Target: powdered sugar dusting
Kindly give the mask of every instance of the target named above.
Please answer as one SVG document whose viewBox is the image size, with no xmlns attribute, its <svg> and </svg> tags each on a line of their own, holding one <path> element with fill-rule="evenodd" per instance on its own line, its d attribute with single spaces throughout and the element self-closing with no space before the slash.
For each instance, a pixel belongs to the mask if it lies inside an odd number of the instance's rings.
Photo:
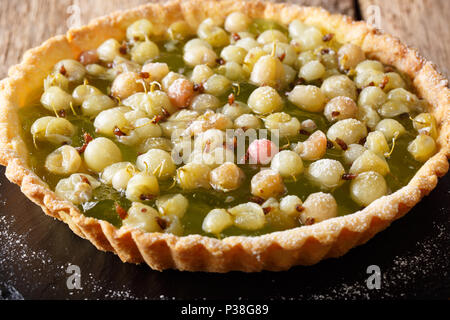
<svg viewBox="0 0 450 320">
<path fill-rule="evenodd" d="M 89 291 L 95 294 L 101 293 L 104 297 L 104 299 L 116 299 L 125 300 L 146 299 L 150 299 L 146 296 L 137 296 L 128 288 L 124 285 L 120 286 L 120 289 L 113 289 L 107 288 L 105 283 L 103 283 L 97 279 L 95 275 L 90 272 L 87 277 L 87 281 L 89 284 Z"/>
<path fill-rule="evenodd" d="M 45 251 L 35 251 L 30 249 L 26 241 L 26 236 L 17 233 L 11 230 L 11 225 L 14 221 L 14 217 L 10 216 L 0 216 L 0 243 L 2 244 L 0 247 L 0 269 L 2 273 L 0 277 L 0 285 L 4 280 L 5 286 L 11 286 L 15 283 L 19 283 L 26 280 L 23 273 L 30 272 L 30 266 L 33 266 L 32 271 L 36 276 L 38 278 L 48 273 L 49 269 L 53 262 L 50 256 L 47 255 Z M 15 269 L 11 268 L 15 265 Z M 33 284 L 28 285 L 33 286 Z"/>
<path fill-rule="evenodd" d="M 38 289 L 39 283 L 34 284 L 29 281 L 31 272 L 33 279 L 39 280 L 48 278 L 48 275 L 54 275 L 55 281 L 46 289 L 50 292 L 55 290 L 56 286 L 65 286 L 65 280 L 68 276 L 66 270 L 70 263 L 61 264 L 55 263 L 45 250 L 34 251 L 28 244 L 26 233 L 22 235 L 12 230 L 12 225 L 15 221 L 14 216 L 0 216 L 0 243 L 3 243 L 0 247 L 0 301 L 2 298 L 11 299 L 24 299 L 17 288 L 25 285 L 27 291 L 31 292 Z M 118 289 L 111 289 L 106 287 L 115 287 L 110 284 L 108 285 L 97 279 L 95 275 L 91 273 L 85 276 L 82 272 L 83 285 L 87 288 L 82 288 L 78 290 L 67 290 L 68 298 L 72 297 L 77 298 L 90 295 L 97 296 L 107 299 L 138 299 L 124 284 Z M 145 295 L 138 298 L 147 298 Z"/>
<path fill-rule="evenodd" d="M 326 293 L 314 294 L 305 298 L 314 300 L 333 299 L 341 299 L 398 298 L 414 295 L 420 296 L 430 294 L 426 292 L 416 292 L 410 288 L 415 288 L 415 284 L 426 280 L 431 275 L 440 278 L 445 285 L 444 290 L 450 290 L 450 284 L 449 279 L 450 259 L 440 259 L 437 257 L 442 257 L 449 256 L 449 252 L 444 249 L 450 247 L 450 235 L 448 232 L 448 226 L 443 225 L 439 222 L 435 221 L 433 223 L 434 234 L 429 234 L 424 240 L 411 247 L 411 250 L 400 255 L 395 256 L 390 265 L 381 269 L 382 277 L 382 284 L 380 290 L 371 290 L 367 289 L 365 282 L 360 280 L 352 282 L 344 282 L 334 287 L 329 288 Z M 448 215 L 448 209 L 442 208 L 440 214 Z M 437 243 L 448 245 L 441 246 Z"/>
</svg>

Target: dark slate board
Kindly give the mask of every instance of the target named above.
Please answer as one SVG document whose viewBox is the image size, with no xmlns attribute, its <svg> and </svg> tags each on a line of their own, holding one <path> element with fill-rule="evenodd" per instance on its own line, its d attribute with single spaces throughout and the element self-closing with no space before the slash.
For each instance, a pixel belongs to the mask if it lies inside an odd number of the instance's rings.
<svg viewBox="0 0 450 320">
<path fill-rule="evenodd" d="M 410 212 L 366 244 L 352 250 L 346 255 L 338 259 L 330 259 L 310 267 L 296 267 L 286 272 L 265 272 L 249 274 L 235 272 L 226 274 L 193 273 L 173 271 L 156 272 L 143 265 L 123 264 L 115 255 L 98 251 L 89 242 L 78 237 L 63 223 L 44 215 L 38 207 L 25 198 L 18 188 L 7 181 L 1 167 L 0 190 L 0 298 L 13 299 L 133 299 L 140 298 L 169 300 L 174 299 L 265 299 L 277 300 L 314 299 L 440 298 L 447 299 L 450 295 L 450 218 L 450 174 L 443 178 L 436 189 Z M 368 276 L 366 270 L 369 265 L 379 265 L 382 274 L 381 289 L 368 289 L 366 283 Z M 66 268 L 71 264 L 79 266 L 81 270 L 81 289 L 68 290 Z"/>
</svg>

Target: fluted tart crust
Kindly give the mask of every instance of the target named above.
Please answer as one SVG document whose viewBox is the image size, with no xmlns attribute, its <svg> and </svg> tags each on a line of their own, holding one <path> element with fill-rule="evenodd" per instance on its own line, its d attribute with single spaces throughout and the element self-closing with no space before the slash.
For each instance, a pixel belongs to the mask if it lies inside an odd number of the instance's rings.
<svg viewBox="0 0 450 320">
<path fill-rule="evenodd" d="M 447 80 L 436 69 L 434 65 L 390 35 L 384 34 L 361 22 L 356 22 L 348 17 L 332 14 L 320 8 L 302 7 L 293 4 L 252 1 L 211 1 L 189 0 L 171 2 L 163 4 L 149 4 L 130 10 L 111 14 L 93 21 L 87 25 L 48 40 L 40 46 L 26 52 L 21 63 L 10 68 L 7 78 L 0 82 L 0 163 L 6 166 L 6 177 L 21 187 L 21 191 L 47 214 L 66 223 L 77 235 L 90 241 L 100 250 L 114 252 L 123 262 L 140 263 L 144 262 L 156 270 L 173 269 L 193 271 L 224 272 L 235 270 L 250 272 L 265 270 L 285 270 L 296 265 L 312 265 L 323 259 L 341 256 L 354 247 L 364 243 L 406 213 L 436 186 L 438 179 L 448 171 L 448 158 L 450 154 L 450 93 Z M 183 19 L 194 29 L 206 17 L 224 18 L 233 11 L 245 12 L 251 18 L 266 18 L 286 24 L 295 19 L 328 30 L 342 43 L 350 42 L 359 45 L 368 57 L 393 66 L 410 77 L 419 96 L 430 103 L 430 111 L 436 119 L 439 129 L 438 145 L 439 151 L 425 163 L 406 186 L 391 194 L 375 201 L 360 211 L 344 216 L 334 218 L 312 225 L 253 237 L 241 236 L 231 236 L 221 240 L 199 235 L 176 236 L 168 233 L 146 233 L 140 230 L 126 227 L 117 228 L 108 222 L 87 217 L 73 204 L 57 196 L 27 165 L 28 151 L 20 133 L 21 129 L 18 111 L 38 95 L 47 74 L 58 61 L 69 58 L 76 59 L 83 51 L 95 49 L 108 38 L 125 38 L 126 28 L 137 19 L 146 18 L 154 24 L 157 33 L 163 34 L 170 24 Z"/>
</svg>

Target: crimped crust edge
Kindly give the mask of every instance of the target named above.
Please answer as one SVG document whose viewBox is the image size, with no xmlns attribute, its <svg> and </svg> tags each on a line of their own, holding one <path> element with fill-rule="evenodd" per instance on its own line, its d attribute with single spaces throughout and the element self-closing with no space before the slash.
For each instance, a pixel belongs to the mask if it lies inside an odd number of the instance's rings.
<svg viewBox="0 0 450 320">
<path fill-rule="evenodd" d="M 312 265 L 326 258 L 341 256 L 354 247 L 364 243 L 407 212 L 436 186 L 438 179 L 448 171 L 448 158 L 450 154 L 450 117 L 448 81 L 437 71 L 434 65 L 390 35 L 380 33 L 363 22 L 355 22 L 348 17 L 330 14 L 322 8 L 300 7 L 292 4 L 251 1 L 212 1 L 191 0 L 187 1 L 175 1 L 164 4 L 149 4 L 127 11 L 114 13 L 95 20 L 86 26 L 69 31 L 66 35 L 51 38 L 40 46 L 25 53 L 23 61 L 9 70 L 9 77 L 0 82 L 0 163 L 6 166 L 6 175 L 9 180 L 19 185 L 26 196 L 42 208 L 46 214 L 63 221 L 79 236 L 89 240 L 100 250 L 115 252 L 123 262 L 139 263 L 144 262 L 155 270 L 174 269 L 194 271 L 223 272 L 234 270 L 249 272 L 265 270 L 285 270 L 295 265 Z M 378 199 L 364 209 L 352 214 L 327 220 L 316 224 L 255 237 L 235 236 L 221 240 L 198 235 L 178 236 L 162 233 L 145 233 L 138 229 L 116 228 L 107 222 L 84 216 L 73 204 L 56 196 L 37 175 L 28 168 L 26 147 L 20 136 L 21 129 L 17 109 L 24 106 L 40 87 L 46 74 L 56 62 L 64 58 L 75 58 L 84 50 L 95 48 L 107 38 L 124 36 L 127 25 L 138 18 L 145 17 L 155 22 L 162 34 L 166 25 L 182 18 L 194 27 L 207 16 L 223 19 L 229 13 L 237 10 L 245 12 L 250 16 L 273 19 L 286 24 L 296 18 L 325 29 L 332 29 L 339 41 L 349 41 L 360 45 L 368 56 L 394 66 L 411 77 L 418 94 L 432 103 L 431 110 L 440 127 L 440 135 L 437 141 L 440 148 L 439 152 L 426 162 L 406 186 L 392 194 Z"/>
</svg>

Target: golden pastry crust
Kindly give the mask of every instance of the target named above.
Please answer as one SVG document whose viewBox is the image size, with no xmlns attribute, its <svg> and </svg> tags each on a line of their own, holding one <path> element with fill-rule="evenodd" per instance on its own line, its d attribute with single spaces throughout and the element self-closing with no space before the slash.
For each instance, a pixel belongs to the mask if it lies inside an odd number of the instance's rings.
<svg viewBox="0 0 450 320">
<path fill-rule="evenodd" d="M 401 217 L 436 186 L 438 179 L 448 171 L 448 158 L 450 154 L 450 92 L 447 81 L 431 63 L 390 35 L 383 34 L 365 24 L 340 15 L 332 15 L 323 9 L 254 1 L 216 1 L 190 0 L 186 1 L 175 1 L 164 4 L 148 4 L 129 11 L 119 12 L 94 20 L 87 26 L 71 30 L 65 35 L 54 37 L 25 54 L 22 62 L 9 70 L 9 77 L 0 82 L 0 163 L 6 166 L 6 175 L 9 180 L 19 185 L 26 196 L 41 207 L 46 214 L 63 221 L 79 236 L 89 240 L 100 250 L 114 252 L 125 262 L 139 263 L 146 262 L 152 269 L 161 270 L 171 268 L 194 271 L 225 272 L 235 270 L 248 272 L 264 270 L 285 270 L 295 265 L 312 265 L 325 258 L 342 256 L 351 248 L 364 243 L 395 220 Z M 28 101 L 34 99 L 42 88 L 42 81 L 55 63 L 62 59 L 77 58 L 82 51 L 96 48 L 105 40 L 112 37 L 119 39 L 125 37 L 126 27 L 138 18 L 146 18 L 152 21 L 157 29 L 157 33 L 162 34 L 169 24 L 182 19 L 195 28 L 205 17 L 224 20 L 226 15 L 234 11 L 241 11 L 252 17 L 272 19 L 287 24 L 295 18 L 333 33 L 340 42 L 352 42 L 361 46 L 367 55 L 397 68 L 411 77 L 418 94 L 431 103 L 430 112 L 436 117 L 440 131 L 438 140 L 439 152 L 426 162 L 407 185 L 393 194 L 380 198 L 362 210 L 349 215 L 333 218 L 316 224 L 255 237 L 235 236 L 220 240 L 198 235 L 178 236 L 161 233 L 146 233 L 140 230 L 123 227 L 118 229 L 107 222 L 84 216 L 73 204 L 58 197 L 27 165 L 27 149 L 21 138 L 21 127 L 18 115 L 18 108 L 25 107 Z"/>
</svg>

